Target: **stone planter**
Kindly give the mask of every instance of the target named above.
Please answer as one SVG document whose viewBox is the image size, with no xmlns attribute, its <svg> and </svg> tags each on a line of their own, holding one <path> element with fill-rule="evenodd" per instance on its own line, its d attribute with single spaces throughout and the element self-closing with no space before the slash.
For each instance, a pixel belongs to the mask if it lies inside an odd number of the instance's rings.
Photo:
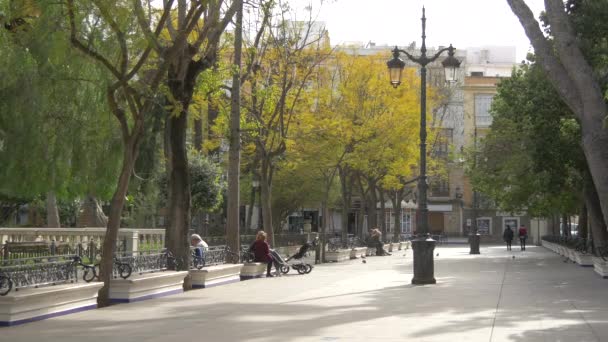
<svg viewBox="0 0 608 342">
<path fill-rule="evenodd" d="M 367 247 L 354 247 L 356 248 L 352 248 L 350 254 L 350 259 L 356 259 L 363 255 L 366 255 Z"/>
<path fill-rule="evenodd" d="M 604 261 L 602 258 L 598 257 L 592 257 L 594 269 L 595 272 L 605 279 L 608 278 L 608 262 Z"/>
<path fill-rule="evenodd" d="M 594 265 L 593 261 L 593 257 L 591 254 L 576 252 L 578 251 L 574 251 L 574 261 L 579 265 L 585 267 L 593 267 Z"/>
<path fill-rule="evenodd" d="M 575 250 L 571 249 L 572 248 L 567 248 L 567 255 L 570 261 L 576 262 L 576 254 Z"/>
<path fill-rule="evenodd" d="M 351 250 L 349 249 L 340 249 L 336 251 L 327 252 L 325 253 L 325 257 L 327 262 L 340 262 L 350 260 L 351 256 Z"/>
<path fill-rule="evenodd" d="M 111 301 L 115 303 L 123 303 L 134 302 L 183 292 L 183 281 L 188 272 L 186 271 L 162 271 L 164 272 L 150 273 L 139 275 L 133 275 L 129 278 L 125 279 L 111 279 L 110 286 L 109 296 Z"/>
<path fill-rule="evenodd" d="M 267 264 L 263 263 L 255 262 L 253 263 L 246 263 L 241 267 L 240 272 L 240 280 L 245 280 L 262 277 L 265 273 L 267 268 Z"/>
<path fill-rule="evenodd" d="M 209 266 L 199 270 L 197 269 L 193 269 L 189 271 L 192 281 L 192 288 L 206 288 L 234 282 L 240 282 L 240 272 L 243 264 L 222 264 L 224 265 Z"/>
<path fill-rule="evenodd" d="M 0 296 L 0 326 L 10 326 L 40 320 L 95 308 L 97 307 L 97 293 L 104 283 L 98 282 L 80 283 L 59 285 L 37 288 L 27 288 L 9 292 L 6 296 Z"/>
</svg>

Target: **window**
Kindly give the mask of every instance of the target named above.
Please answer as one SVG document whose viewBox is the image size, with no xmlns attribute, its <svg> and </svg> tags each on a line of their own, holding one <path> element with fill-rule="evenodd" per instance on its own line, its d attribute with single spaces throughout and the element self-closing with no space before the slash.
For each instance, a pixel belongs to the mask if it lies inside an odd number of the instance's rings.
<svg viewBox="0 0 608 342">
<path fill-rule="evenodd" d="M 485 74 L 481 71 L 474 71 L 472 72 L 471 73 L 471 77 L 483 77 L 484 75 Z"/>
<path fill-rule="evenodd" d="M 519 223 L 519 218 L 517 217 L 503 217 L 503 228 L 502 226 L 503 231 L 506 230 L 507 227 L 510 227 L 514 232 L 517 231 L 518 228 L 520 224 Z"/>
<path fill-rule="evenodd" d="M 387 232 L 391 232 L 392 230 L 391 222 L 392 210 L 389 210 L 385 211 L 385 221 Z"/>
<path fill-rule="evenodd" d="M 404 211 L 403 210 L 402 215 L 401 232 L 405 234 L 411 234 L 412 231 L 411 226 L 411 221 L 412 217 L 411 216 L 411 212 L 407 211 L 408 212 Z"/>
<path fill-rule="evenodd" d="M 492 102 L 494 95 L 492 94 L 475 94 L 475 120 L 476 126 L 486 127 L 490 126 L 492 122 L 492 118 L 490 114 L 490 110 Z"/>
<path fill-rule="evenodd" d="M 446 179 L 433 179 L 430 183 L 430 196 L 433 197 L 449 197 L 449 181 Z"/>
<path fill-rule="evenodd" d="M 476 223 L 477 221 L 477 230 L 479 234 L 483 235 L 487 235 L 491 234 L 491 228 L 490 230 L 491 224 L 491 218 L 477 218 Z"/>
<path fill-rule="evenodd" d="M 449 153 L 449 148 L 452 144 L 453 140 L 453 129 L 449 128 L 443 128 L 438 134 L 437 139 L 433 147 L 433 152 L 434 157 L 443 159 L 447 160 Z"/>
</svg>

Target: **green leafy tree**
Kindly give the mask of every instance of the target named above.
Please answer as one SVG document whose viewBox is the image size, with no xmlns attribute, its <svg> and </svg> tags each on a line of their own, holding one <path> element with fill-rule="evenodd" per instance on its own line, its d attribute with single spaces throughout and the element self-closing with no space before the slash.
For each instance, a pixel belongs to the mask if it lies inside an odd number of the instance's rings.
<svg viewBox="0 0 608 342">
<path fill-rule="evenodd" d="M 596 53 L 605 50 L 605 38 L 608 33 L 608 26 L 605 21 L 605 15 L 608 11 L 608 4 L 604 1 L 572 0 L 565 3 L 561 0 L 545 0 L 544 28 L 548 35 L 544 34 L 538 22 L 524 0 L 507 0 L 513 12 L 519 19 L 534 48 L 538 63 L 543 67 L 550 82 L 558 94 L 580 123 L 581 129 L 581 144 L 599 199 L 604 220 L 608 223 L 608 177 L 604 177 L 608 166 L 608 131 L 605 124 L 608 108 L 605 97 L 605 79 L 597 76 L 606 74 L 605 69 L 605 56 Z"/>
<path fill-rule="evenodd" d="M 494 99 L 492 108 L 493 122 L 490 131 L 479 145 L 480 151 L 471 151 L 468 168 L 468 172 L 476 189 L 488 196 L 502 209 L 508 211 L 518 211 L 525 210 L 533 216 L 546 217 L 561 213 L 575 213 L 582 198 L 581 170 L 586 166 L 580 147 L 580 128 L 569 109 L 559 98 L 549 83 L 540 65 L 534 63 L 523 64 L 513 72 L 511 78 L 503 80 L 498 87 L 498 92 Z"/>
<path fill-rule="evenodd" d="M 0 71 L 4 76 L 0 82 L 0 162 L 0 192 L 10 196 L 33 198 L 42 196 L 47 198 L 47 225 L 59 227 L 59 216 L 56 199 L 69 202 L 77 198 L 91 195 L 103 199 L 109 199 L 114 188 L 120 154 L 120 142 L 113 133 L 116 125 L 105 113 L 106 99 L 100 92 L 108 77 L 105 70 L 91 66 L 82 56 L 69 48 L 69 40 L 62 31 L 63 15 L 57 5 L 46 5 L 43 11 L 35 11 L 35 17 L 30 16 L 26 25 L 19 30 L 0 30 L 0 57 L 3 61 Z M 10 17 L 24 13 L 8 12 Z"/>
</svg>

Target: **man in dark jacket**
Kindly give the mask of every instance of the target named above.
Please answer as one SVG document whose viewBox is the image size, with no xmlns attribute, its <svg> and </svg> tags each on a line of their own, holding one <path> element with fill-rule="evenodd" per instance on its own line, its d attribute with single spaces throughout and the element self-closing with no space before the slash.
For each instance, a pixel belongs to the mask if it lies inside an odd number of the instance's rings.
<svg viewBox="0 0 608 342">
<path fill-rule="evenodd" d="M 507 246 L 507 250 L 510 251 L 511 249 L 512 242 L 514 235 L 514 233 L 510 226 L 507 226 L 503 234 L 503 240 L 506 242 Z"/>
</svg>

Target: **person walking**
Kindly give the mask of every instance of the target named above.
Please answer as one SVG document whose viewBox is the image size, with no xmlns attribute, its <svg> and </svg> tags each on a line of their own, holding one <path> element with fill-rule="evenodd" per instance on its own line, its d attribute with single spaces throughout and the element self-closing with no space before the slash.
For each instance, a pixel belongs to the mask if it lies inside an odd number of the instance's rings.
<svg viewBox="0 0 608 342">
<path fill-rule="evenodd" d="M 507 226 L 503 234 L 503 239 L 506 243 L 507 247 L 507 250 L 510 251 L 512 250 L 512 242 L 514 235 L 514 233 L 510 226 Z"/>
<path fill-rule="evenodd" d="M 520 246 L 522 251 L 525 251 L 526 247 L 527 231 L 526 227 L 522 224 L 519 229 L 518 232 L 518 236 L 520 240 Z"/>
</svg>

